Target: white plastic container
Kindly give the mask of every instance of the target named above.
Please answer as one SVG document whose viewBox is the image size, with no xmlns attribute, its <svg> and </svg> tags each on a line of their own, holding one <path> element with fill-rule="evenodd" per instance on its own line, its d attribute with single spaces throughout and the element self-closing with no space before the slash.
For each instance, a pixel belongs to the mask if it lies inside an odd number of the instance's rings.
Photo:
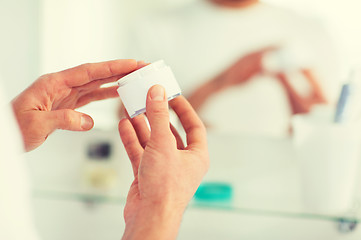
<svg viewBox="0 0 361 240">
<path fill-rule="evenodd" d="M 361 123 L 340 124 L 332 123 L 330 116 L 324 119 L 319 116 L 305 115 L 293 116 L 294 142 L 299 163 L 303 197 L 305 207 L 309 210 L 322 213 L 333 214 L 342 214 L 348 211 L 353 205 L 355 186 L 357 179 L 361 145 Z"/>
<path fill-rule="evenodd" d="M 132 118 L 145 112 L 146 110 L 146 101 L 147 93 L 150 88 L 155 85 L 160 85 L 164 87 L 168 97 L 168 101 L 180 95 L 181 95 L 181 90 L 178 84 L 170 67 L 165 64 L 163 60 L 159 60 L 127 75 L 122 78 L 118 81 L 119 88 L 118 89 L 118 93 L 130 117 Z"/>
</svg>

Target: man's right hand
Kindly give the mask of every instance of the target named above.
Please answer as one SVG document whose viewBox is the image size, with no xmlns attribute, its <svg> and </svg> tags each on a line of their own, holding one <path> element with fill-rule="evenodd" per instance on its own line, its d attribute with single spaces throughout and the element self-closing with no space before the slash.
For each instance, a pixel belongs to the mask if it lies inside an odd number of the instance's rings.
<svg viewBox="0 0 361 240">
<path fill-rule="evenodd" d="M 183 96 L 177 97 L 171 101 L 171 106 L 177 114 L 187 135 L 187 147 L 184 146 L 179 136 L 169 123 L 168 103 L 164 90 L 161 86 L 157 85 L 151 88 L 147 97 L 147 116 L 150 124 L 151 132 L 146 123 L 143 115 L 136 117 L 132 120 L 126 119 L 121 120 L 119 124 L 119 133 L 132 164 L 135 179 L 129 191 L 124 212 L 126 227 L 123 239 L 175 239 L 177 234 L 184 210 L 196 191 L 209 167 L 209 159 L 207 147 L 205 127 L 191 106 Z"/>
</svg>

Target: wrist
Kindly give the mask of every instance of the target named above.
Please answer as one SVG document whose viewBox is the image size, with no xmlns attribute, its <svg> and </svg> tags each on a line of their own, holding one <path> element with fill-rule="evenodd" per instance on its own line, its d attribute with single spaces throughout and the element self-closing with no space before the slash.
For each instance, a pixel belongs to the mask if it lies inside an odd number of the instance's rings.
<svg viewBox="0 0 361 240">
<path fill-rule="evenodd" d="M 216 78 L 210 80 L 205 83 L 199 87 L 187 98 L 190 103 L 195 110 L 198 111 L 210 97 L 223 89 L 222 83 L 220 77 L 216 77 Z"/>
<path fill-rule="evenodd" d="M 208 85 L 209 91 L 212 91 L 213 93 L 222 91 L 223 90 L 228 87 L 226 83 L 227 83 L 226 74 L 223 73 L 217 76 L 210 80 Z"/>
<path fill-rule="evenodd" d="M 174 207 L 169 204 L 159 203 L 150 203 L 148 204 L 143 204 L 138 208 L 136 213 L 126 220 L 126 226 L 124 234 L 123 239 L 175 239 L 177 235 L 184 211 L 185 207 Z"/>
</svg>

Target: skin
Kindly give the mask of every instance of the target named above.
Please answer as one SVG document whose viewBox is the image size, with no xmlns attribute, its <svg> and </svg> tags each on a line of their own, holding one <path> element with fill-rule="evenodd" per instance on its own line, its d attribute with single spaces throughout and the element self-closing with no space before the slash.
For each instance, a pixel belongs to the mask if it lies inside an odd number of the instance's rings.
<svg viewBox="0 0 361 240">
<path fill-rule="evenodd" d="M 292 87 L 286 74 L 281 72 L 273 73 L 265 72 L 262 65 L 262 59 L 265 54 L 269 52 L 277 49 L 277 47 L 269 46 L 241 57 L 239 60 L 227 68 L 219 74 L 196 89 L 188 96 L 188 100 L 197 112 L 199 112 L 208 100 L 213 96 L 232 87 L 243 84 L 252 79 L 256 75 L 271 75 L 277 79 L 285 90 L 290 104 L 291 110 L 293 114 L 308 113 L 314 104 L 326 103 L 327 101 L 315 75 L 310 69 L 301 69 L 299 70 L 309 84 L 313 92 L 308 97 L 303 97 L 298 94 L 297 90 Z M 207 0 L 221 7 L 225 7 L 239 9 L 249 7 L 260 2 L 257 0 Z"/>
<path fill-rule="evenodd" d="M 181 96 L 173 99 L 170 105 L 178 115 L 187 135 L 187 146 L 185 146 L 176 130 L 169 121 L 168 103 L 164 88 L 158 85 L 152 87 L 148 94 L 146 108 L 151 131 L 146 124 L 144 114 L 131 120 L 125 118 L 119 122 L 119 132 L 133 168 L 134 180 L 129 191 L 124 212 L 126 227 L 123 239 L 176 239 L 184 210 L 196 191 L 209 167 L 209 159 L 207 147 L 205 127 L 187 100 Z M 74 109 L 94 101 L 117 96 L 116 87 L 100 88 L 102 84 L 112 82 L 133 71 L 144 66 L 144 63 L 133 60 L 116 60 L 102 63 L 86 64 L 60 72 L 42 76 L 12 102 L 24 139 L 26 149 L 31 150 L 42 144 L 50 133 L 57 129 L 63 129 L 77 131 L 85 131 L 91 129 L 93 125 L 92 119 L 87 115 L 74 111 Z M 89 122 L 81 122 L 83 117 L 88 118 Z"/>
<path fill-rule="evenodd" d="M 274 75 L 279 81 L 287 92 L 287 96 L 289 100 L 293 114 L 309 113 L 313 105 L 317 104 L 328 103 L 323 93 L 322 89 L 312 71 L 308 69 L 301 69 L 300 71 L 305 78 L 309 85 L 311 86 L 312 92 L 306 97 L 301 96 L 292 86 L 289 82 L 287 75 L 281 72 Z"/>
<path fill-rule="evenodd" d="M 250 80 L 256 75 L 271 75 L 277 79 L 285 90 L 290 104 L 291 110 L 293 114 L 301 114 L 310 112 L 313 105 L 318 104 L 327 103 L 326 97 L 325 97 L 321 87 L 318 83 L 317 79 L 310 69 L 299 69 L 300 73 L 303 75 L 310 86 L 312 91 L 310 95 L 306 97 L 302 97 L 297 91 L 289 82 L 289 80 L 286 74 L 282 72 L 273 73 L 271 72 L 267 72 L 263 69 L 262 60 L 264 54 L 277 49 L 274 47 L 269 47 L 252 53 L 240 58 L 237 62 L 212 79 L 208 81 L 195 90 L 192 94 L 189 95 L 188 99 L 196 111 L 199 111 L 210 98 L 218 93 L 235 86 L 244 84 Z"/>
<path fill-rule="evenodd" d="M 218 75 L 204 84 L 194 91 L 188 98 L 188 99 L 196 111 L 199 111 L 201 108 L 210 97 L 231 87 L 246 83 L 248 81 L 254 76 L 263 72 L 262 61 L 263 55 L 275 49 L 275 47 L 268 47 L 255 52 L 254 52 L 242 57 L 236 62 Z"/>
<path fill-rule="evenodd" d="M 127 119 L 120 120 L 119 131 L 120 135 L 133 167 L 134 179 L 129 191 L 124 212 L 126 227 L 123 239 L 176 239 L 184 210 L 196 191 L 209 166 L 209 159 L 206 140 L 206 131 L 203 124 L 187 100 L 181 96 L 171 101 L 170 105 L 177 114 L 187 135 L 187 146 L 185 146 L 176 131 L 171 126 L 169 122 L 168 104 L 162 87 L 154 85 L 148 93 L 146 110 L 151 130 L 146 125 L 144 114 L 131 120 Z"/>
<path fill-rule="evenodd" d="M 125 75 L 144 65 L 142 62 L 138 63 L 134 60 L 115 60 L 106 62 L 85 64 L 59 72 L 43 75 L 12 101 L 12 106 L 20 127 L 22 134 L 26 151 L 30 151 L 41 145 L 51 133 L 57 129 L 62 129 L 76 131 L 86 131 L 91 129 L 94 124 L 92 118 L 88 115 L 73 110 L 91 102 L 109 98 L 113 98 L 118 96 L 116 91 L 117 87 L 101 88 L 102 84 L 114 82 Z"/>
<path fill-rule="evenodd" d="M 248 7 L 255 4 L 259 2 L 259 0 L 208 0 L 211 2 L 222 7 L 233 8 L 243 8 Z"/>
</svg>

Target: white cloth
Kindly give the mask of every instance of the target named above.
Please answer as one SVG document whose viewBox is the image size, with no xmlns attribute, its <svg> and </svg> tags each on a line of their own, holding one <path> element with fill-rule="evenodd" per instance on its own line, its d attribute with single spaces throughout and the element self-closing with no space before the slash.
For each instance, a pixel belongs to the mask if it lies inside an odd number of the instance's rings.
<svg viewBox="0 0 361 240">
<path fill-rule="evenodd" d="M 38 239 L 34 229 L 34 225 L 31 212 L 31 207 L 29 181 L 27 173 L 26 165 L 22 156 L 23 152 L 22 143 L 19 131 L 16 124 L 16 121 L 10 108 L 8 103 L 4 102 L 5 98 L 0 85 L 0 172 L 0 239 L 13 240 L 34 240 Z"/>
<path fill-rule="evenodd" d="M 337 87 L 334 70 L 335 66 L 331 42 L 318 24 L 283 9 L 262 3 L 243 9 L 229 9 L 216 6 L 205 0 L 199 0 L 191 4 L 169 12 L 145 17 L 135 26 L 131 28 L 129 45 L 130 57 L 150 61 L 162 59 L 172 68 L 183 91 L 188 94 L 198 86 L 207 81 L 228 67 L 245 54 L 270 46 L 282 46 L 289 51 L 293 58 L 296 54 L 303 66 L 314 69 L 327 93 L 333 99 Z M 263 76 L 256 76 L 253 80 L 244 85 L 227 90 L 211 98 L 202 109 L 200 114 L 204 120 L 217 130 L 229 132 L 240 132 L 272 136 L 282 136 L 287 134 L 289 128 L 290 108 L 285 91 L 275 79 Z"/>
</svg>

